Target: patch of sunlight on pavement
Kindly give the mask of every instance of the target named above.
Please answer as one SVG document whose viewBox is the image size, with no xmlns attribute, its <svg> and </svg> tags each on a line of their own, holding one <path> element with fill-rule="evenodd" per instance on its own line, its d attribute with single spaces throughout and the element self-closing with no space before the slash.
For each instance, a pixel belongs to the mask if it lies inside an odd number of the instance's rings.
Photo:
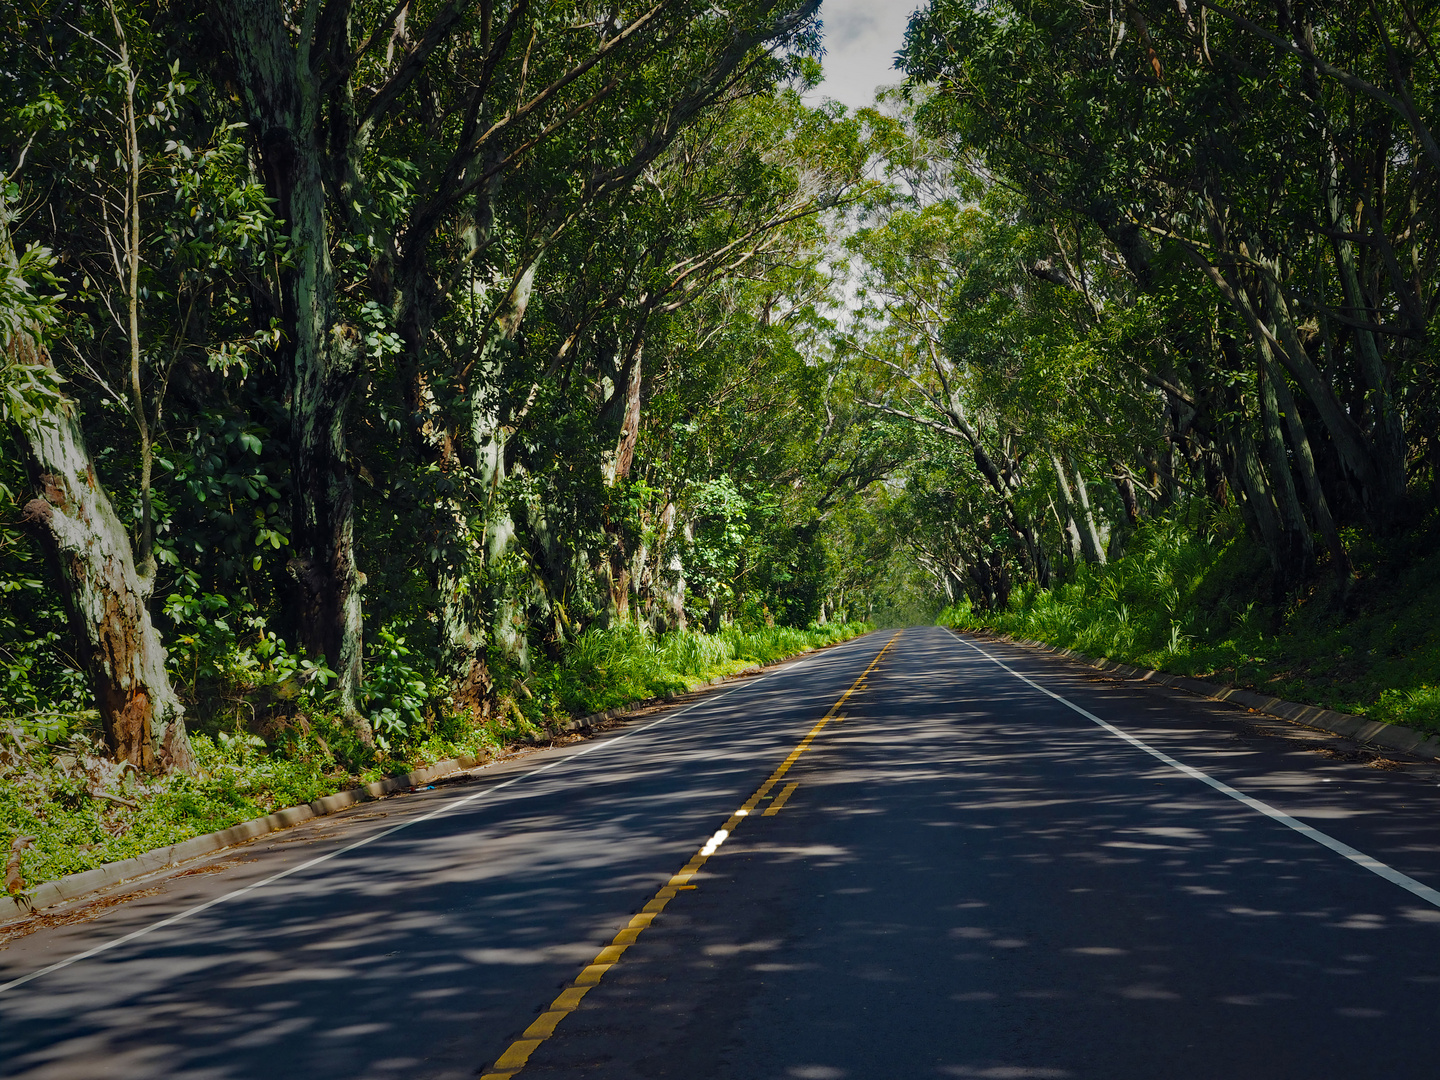
<svg viewBox="0 0 1440 1080">
<path fill-rule="evenodd" d="M 537 948 L 491 948 L 462 950 L 461 954 L 465 959 L 478 964 L 515 965 L 546 964 L 556 962 L 577 962 L 588 958 L 593 952 L 594 944 L 578 943 Z"/>
<path fill-rule="evenodd" d="M 1063 1080 L 1074 1075 L 1071 1071 L 1063 1069 L 1043 1068 L 1016 1066 L 998 1066 L 986 1068 L 974 1068 L 959 1066 L 944 1066 L 939 1070 L 943 1075 L 981 1080 L 1041 1080 Z"/>
<path fill-rule="evenodd" d="M 1136 984 L 1118 991 L 1122 997 L 1132 1000 L 1181 1001 L 1180 995 L 1153 984 Z"/>
</svg>

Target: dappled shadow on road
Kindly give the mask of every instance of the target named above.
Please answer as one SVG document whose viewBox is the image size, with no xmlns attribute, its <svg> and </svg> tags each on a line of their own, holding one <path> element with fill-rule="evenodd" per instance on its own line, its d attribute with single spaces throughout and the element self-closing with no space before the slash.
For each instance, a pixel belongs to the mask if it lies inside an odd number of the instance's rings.
<svg viewBox="0 0 1440 1080">
<path fill-rule="evenodd" d="M 808 728 L 882 644 L 874 638 L 832 650 L 676 718 L 355 851 L 0 996 L 0 1075 L 33 1078 L 106 1078 L 473 1077 L 672 872 Z M 391 803 L 328 820 L 305 834 L 287 834 L 251 848 L 263 857 L 225 873 L 171 881 L 165 892 L 117 909 L 97 921 L 33 935 L 0 953 L 0 983 L 280 869 L 416 815 L 415 805 Z M 460 787 L 434 792 L 424 810 L 467 798 L 474 790 Z"/>
<path fill-rule="evenodd" d="M 801 785 L 778 816 L 749 818 L 687 896 L 674 905 L 532 1063 L 535 1076 L 784 1078 L 789 1077 L 1428 1077 L 1440 971 L 1440 910 L 1101 730 L 935 631 L 908 631 L 904 648 L 875 676 L 865 697 L 791 774 Z M 1393 776 L 1316 756 L 1303 745 L 1241 733 L 1202 707 L 1074 678 L 1051 684 L 1151 744 L 1433 885 L 1440 885 L 1435 825 L 1440 802 L 1432 777 Z"/>
</svg>

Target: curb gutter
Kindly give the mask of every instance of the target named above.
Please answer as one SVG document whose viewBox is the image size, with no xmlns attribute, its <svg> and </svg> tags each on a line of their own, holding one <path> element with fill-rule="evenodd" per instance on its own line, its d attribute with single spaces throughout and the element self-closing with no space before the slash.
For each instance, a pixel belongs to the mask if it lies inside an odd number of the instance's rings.
<svg viewBox="0 0 1440 1080">
<path fill-rule="evenodd" d="M 449 774 L 475 767 L 479 759 L 466 756 L 444 760 L 414 771 L 329 795 L 304 804 L 283 809 L 271 814 L 136 856 L 39 884 L 18 896 L 0 896 L 0 925 L 21 918 L 35 911 L 72 900 L 215 852 L 401 790 L 417 787 Z M 808 646 L 802 652 L 763 664 L 754 664 L 728 676 L 717 676 L 689 691 L 646 699 L 574 719 L 554 730 L 556 734 L 589 733 L 597 724 L 692 693 L 698 693 L 732 679 L 743 677 L 818 650 Z"/>
<path fill-rule="evenodd" d="M 987 632 L 988 636 L 1078 661 L 1096 669 L 1131 680 L 1178 689 L 1212 700 L 1232 703 L 1303 726 L 1326 731 L 1368 744 L 1433 759 L 1440 759 L 1440 735 L 1318 707 L 1288 701 L 1253 691 L 1132 666 L 1035 641 Z"/>
</svg>

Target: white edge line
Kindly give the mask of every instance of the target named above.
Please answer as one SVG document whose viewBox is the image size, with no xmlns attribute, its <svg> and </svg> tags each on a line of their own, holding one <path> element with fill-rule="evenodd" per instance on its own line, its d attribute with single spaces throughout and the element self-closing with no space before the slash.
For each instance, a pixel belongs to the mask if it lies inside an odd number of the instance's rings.
<svg viewBox="0 0 1440 1080">
<path fill-rule="evenodd" d="M 1016 671 L 999 659 L 960 635 L 952 634 L 953 639 L 964 644 L 1029 686 L 1066 706 L 1105 730 L 1186 775 L 1201 782 L 1342 856 L 1359 866 L 1404 889 L 1435 907 L 1440 908 L 1440 892 L 1393 868 L 1387 864 L 1279 810 L 1265 802 L 1245 794 L 1200 770 L 1177 760 Z"/>
<path fill-rule="evenodd" d="M 376 832 L 354 842 L 135 930 L 0 985 L 1 994 L 49 974 L 113 949 L 217 906 L 239 898 L 288 877 L 341 856 L 413 826 L 429 821 L 520 782 L 572 761 L 602 747 L 609 747 L 627 738 L 679 717 L 700 706 L 712 704 L 741 690 L 753 687 L 773 676 L 820 657 L 818 652 L 783 663 L 756 679 L 749 680 L 717 695 L 709 696 L 610 739 L 597 740 L 579 751 L 557 759 L 535 769 L 446 804 L 426 814 Z"/>
</svg>

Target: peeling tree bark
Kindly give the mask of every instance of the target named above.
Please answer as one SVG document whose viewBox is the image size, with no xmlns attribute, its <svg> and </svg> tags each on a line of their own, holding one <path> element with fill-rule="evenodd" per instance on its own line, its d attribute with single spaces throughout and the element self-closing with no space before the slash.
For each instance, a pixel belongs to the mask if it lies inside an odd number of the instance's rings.
<svg viewBox="0 0 1440 1080">
<path fill-rule="evenodd" d="M 138 574 L 130 539 L 99 481 L 83 437 L 75 403 L 62 397 L 51 408 L 13 425 L 35 495 L 24 507 L 23 518 L 59 575 L 82 662 L 91 681 L 108 748 L 117 760 L 127 761 L 146 772 L 188 770 L 193 763 L 182 707 L 165 670 L 165 653 L 146 606 L 154 580 Z M 21 330 L 4 343 L 6 363 L 52 367 L 50 357 L 34 331 Z M 13 269 L 15 257 L 8 230 L 8 212 L 0 194 L 0 261 Z"/>
</svg>

